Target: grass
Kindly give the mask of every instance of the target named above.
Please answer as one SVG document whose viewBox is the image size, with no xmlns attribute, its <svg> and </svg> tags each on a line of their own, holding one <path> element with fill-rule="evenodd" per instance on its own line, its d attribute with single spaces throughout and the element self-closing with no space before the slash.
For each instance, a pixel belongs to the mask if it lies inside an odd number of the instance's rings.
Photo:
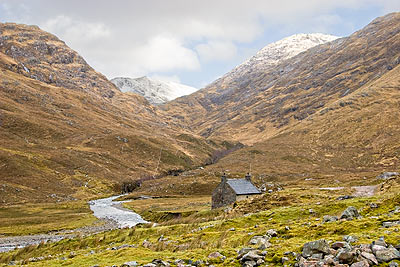
<svg viewBox="0 0 400 267">
<path fill-rule="evenodd" d="M 256 199 L 252 203 L 242 202 L 230 212 L 201 210 L 185 218 L 153 227 L 149 225 L 138 226 L 131 229 L 115 230 L 95 235 L 65 240 L 56 243 L 44 244 L 7 253 L 0 254 L 0 262 L 7 264 L 10 260 L 27 261 L 33 257 L 45 257 L 37 262 L 28 262 L 33 266 L 64 266 L 120 265 L 125 262 L 134 260 L 141 264 L 147 263 L 157 258 L 173 262 L 177 259 L 211 261 L 206 257 L 212 252 L 218 251 L 228 258 L 223 262 L 212 262 L 217 266 L 241 266 L 235 258 L 239 249 L 248 246 L 249 239 L 255 235 L 264 235 L 268 229 L 276 229 L 279 235 L 271 239 L 272 246 L 267 249 L 267 263 L 274 266 L 281 266 L 280 260 L 286 251 L 300 252 L 303 244 L 309 241 L 324 238 L 330 241 L 342 240 L 344 235 L 352 235 L 358 238 L 357 243 L 369 243 L 383 236 L 388 243 L 397 245 L 400 238 L 400 226 L 389 228 L 383 228 L 381 223 L 387 220 L 400 220 L 400 214 L 387 214 L 400 204 L 399 186 L 373 197 L 357 198 L 339 201 L 335 198 L 343 192 L 329 192 L 322 190 L 287 189 L 280 192 Z M 147 200 L 137 200 L 127 204 L 143 209 L 149 208 L 159 211 L 184 210 L 185 203 L 190 203 L 190 199 L 166 198 L 157 203 L 157 199 Z M 350 221 L 340 221 L 322 224 L 322 216 L 327 215 L 340 215 L 347 206 L 354 206 L 359 209 L 363 218 Z M 257 207 L 266 201 L 271 202 L 266 210 L 262 211 Z M 110 249 L 127 243 L 134 246 L 115 250 Z M 286 197 L 285 201 L 273 203 L 274 195 L 280 198 Z M 203 222 L 194 220 L 194 214 L 209 221 Z M 379 208 L 371 208 L 370 203 L 377 203 Z M 208 200 L 204 197 L 198 197 L 199 202 Z M 255 206 L 254 210 L 247 209 L 251 204 Z M 149 242 L 147 246 L 143 245 L 145 240 Z M 163 241 L 158 241 L 162 235 Z M 289 263 L 294 263 L 293 257 Z"/>
<path fill-rule="evenodd" d="M 84 201 L 71 201 L 73 202 L 63 203 L 29 204 L 0 207 L 0 234 L 8 236 L 45 233 L 53 231 L 73 229 L 89 225 L 95 222 L 96 220 L 89 208 L 88 204 Z"/>
<path fill-rule="evenodd" d="M 136 212 L 140 214 L 147 220 L 155 222 L 160 222 L 168 220 L 180 218 L 189 216 L 197 212 L 202 211 L 206 211 L 210 209 L 211 204 L 211 200 L 210 196 L 195 196 L 193 197 L 175 197 L 161 198 L 143 199 L 130 201 L 123 204 L 125 208 L 126 207 L 132 209 Z"/>
</svg>

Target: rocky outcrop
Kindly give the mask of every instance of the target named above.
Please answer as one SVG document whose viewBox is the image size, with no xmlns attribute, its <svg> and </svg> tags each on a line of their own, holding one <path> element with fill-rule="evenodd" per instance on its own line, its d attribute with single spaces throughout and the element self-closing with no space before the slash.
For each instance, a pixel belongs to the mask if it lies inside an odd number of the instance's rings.
<svg viewBox="0 0 400 267">
<path fill-rule="evenodd" d="M 386 244 L 383 238 L 382 238 L 369 244 L 362 244 L 357 246 L 353 246 L 346 242 L 335 242 L 329 246 L 328 242 L 324 239 L 310 242 L 305 244 L 303 247 L 301 256 L 298 257 L 297 262 L 295 266 L 303 267 L 308 266 L 340 266 L 365 267 L 377 265 L 381 263 L 388 263 L 394 260 L 400 260 L 400 253 L 396 248 L 391 245 Z"/>
</svg>

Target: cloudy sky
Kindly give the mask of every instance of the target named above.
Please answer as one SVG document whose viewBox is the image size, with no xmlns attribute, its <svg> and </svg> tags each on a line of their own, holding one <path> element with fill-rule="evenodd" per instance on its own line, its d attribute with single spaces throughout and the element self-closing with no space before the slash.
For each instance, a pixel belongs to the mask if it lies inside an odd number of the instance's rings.
<svg viewBox="0 0 400 267">
<path fill-rule="evenodd" d="M 199 88 L 211 82 L 254 54 L 265 45 L 296 33 L 310 33 L 319 32 L 342 36 L 346 36 L 361 28 L 377 17 L 391 12 L 400 11 L 400 0 L 231 0 L 112 0 L 0 0 L 0 21 L 34 24 L 56 35 L 84 57 L 92 67 L 106 75 L 110 79 L 118 76 L 137 77 L 145 75 L 178 81 Z"/>
</svg>

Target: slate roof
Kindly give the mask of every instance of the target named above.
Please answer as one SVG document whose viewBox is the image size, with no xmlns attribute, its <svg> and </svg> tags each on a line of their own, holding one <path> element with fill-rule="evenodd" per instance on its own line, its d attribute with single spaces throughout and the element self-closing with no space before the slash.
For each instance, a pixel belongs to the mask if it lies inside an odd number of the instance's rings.
<svg viewBox="0 0 400 267">
<path fill-rule="evenodd" d="M 261 193 L 251 182 L 245 179 L 227 179 L 227 183 L 234 191 L 237 195 L 260 194 Z"/>
</svg>

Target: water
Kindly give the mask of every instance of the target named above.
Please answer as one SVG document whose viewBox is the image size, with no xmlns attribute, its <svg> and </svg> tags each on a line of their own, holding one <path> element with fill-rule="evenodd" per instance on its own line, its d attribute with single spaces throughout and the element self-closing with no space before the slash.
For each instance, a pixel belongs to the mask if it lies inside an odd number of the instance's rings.
<svg viewBox="0 0 400 267">
<path fill-rule="evenodd" d="M 93 212 L 96 217 L 100 219 L 108 219 L 113 221 L 117 223 L 120 228 L 128 227 L 132 227 L 140 223 L 148 223 L 138 214 L 122 207 L 121 203 L 125 201 L 113 201 L 121 196 L 119 194 L 118 196 L 114 196 L 97 200 L 93 200 L 89 202 L 90 208 Z"/>
</svg>

